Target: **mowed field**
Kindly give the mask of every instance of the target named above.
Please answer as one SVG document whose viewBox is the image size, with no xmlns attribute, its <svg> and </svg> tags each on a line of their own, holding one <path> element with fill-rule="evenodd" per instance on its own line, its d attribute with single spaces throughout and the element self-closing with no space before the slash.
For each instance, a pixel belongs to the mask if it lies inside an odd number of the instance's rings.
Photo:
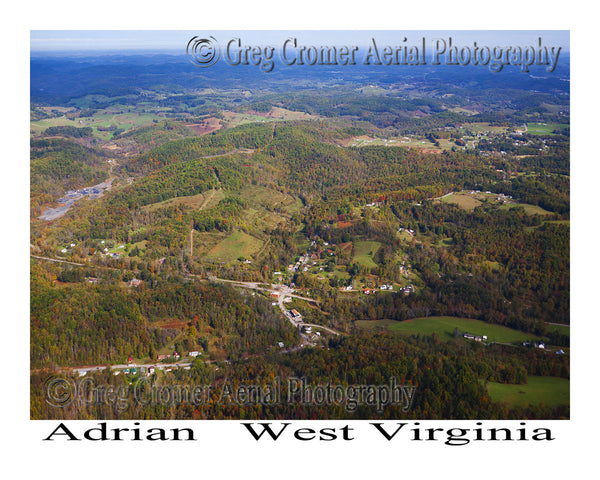
<svg viewBox="0 0 600 480">
<path fill-rule="evenodd" d="M 548 123 L 550 124 L 536 123 L 527 123 L 527 133 L 534 135 L 556 135 L 552 132 L 555 130 L 559 130 L 564 129 L 569 127 L 569 124 Z"/>
<path fill-rule="evenodd" d="M 489 342 L 511 343 L 526 340 L 535 340 L 540 338 L 533 334 L 523 332 L 499 325 L 491 324 L 480 320 L 454 317 L 442 317 L 435 317 L 417 318 L 400 322 L 392 320 L 358 321 L 356 323 L 359 327 L 369 329 L 382 328 L 402 334 L 415 334 L 430 335 L 436 332 L 443 338 L 448 339 L 453 338 L 455 327 L 462 333 L 468 333 L 476 335 L 486 335 Z"/>
<path fill-rule="evenodd" d="M 570 381 L 564 378 L 552 377 L 528 376 L 528 383 L 523 385 L 505 384 L 490 382 L 487 385 L 488 391 L 493 401 L 502 403 L 506 402 L 510 406 L 525 406 L 535 404 L 543 404 L 553 407 L 563 405 L 568 405 L 570 402 Z"/>
</svg>

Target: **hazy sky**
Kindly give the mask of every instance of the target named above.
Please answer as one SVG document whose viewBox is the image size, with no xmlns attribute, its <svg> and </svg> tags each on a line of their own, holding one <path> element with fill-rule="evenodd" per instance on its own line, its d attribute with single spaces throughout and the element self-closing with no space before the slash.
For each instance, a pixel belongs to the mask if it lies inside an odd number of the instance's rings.
<svg viewBox="0 0 600 480">
<path fill-rule="evenodd" d="M 530 31 L 488 30 L 475 31 L 457 30 L 452 31 L 412 30 L 389 31 L 381 30 L 364 30 L 352 31 L 332 30 L 278 31 L 274 30 L 256 31 L 249 30 L 235 31 L 216 30 L 190 31 L 179 30 L 173 31 L 161 30 L 155 31 L 133 30 L 82 30 L 78 31 L 32 30 L 30 37 L 30 52 L 100 50 L 179 50 L 184 51 L 189 39 L 195 36 L 213 36 L 220 44 L 224 44 L 232 38 L 240 38 L 246 44 L 280 46 L 288 37 L 296 37 L 302 44 L 319 46 L 324 45 L 367 45 L 374 37 L 378 44 L 401 45 L 406 36 L 408 44 L 416 43 L 424 36 L 429 43 L 436 38 L 446 38 L 451 37 L 455 45 L 472 46 L 475 40 L 478 45 L 497 46 L 537 45 L 537 40 L 540 36 L 546 46 L 561 46 L 564 52 L 569 50 L 569 31 L 534 30 Z"/>
</svg>

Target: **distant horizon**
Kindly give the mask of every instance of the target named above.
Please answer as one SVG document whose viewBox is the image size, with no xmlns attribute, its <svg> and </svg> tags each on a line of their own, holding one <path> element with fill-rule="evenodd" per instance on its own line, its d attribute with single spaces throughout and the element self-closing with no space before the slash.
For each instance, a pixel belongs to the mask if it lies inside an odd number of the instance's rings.
<svg viewBox="0 0 600 480">
<path fill-rule="evenodd" d="M 521 46 L 534 45 L 540 36 L 547 45 L 558 47 L 565 53 L 570 52 L 570 31 L 566 30 L 402 30 L 395 31 L 385 30 L 210 30 L 195 31 L 175 30 L 97 30 L 79 31 L 57 30 L 30 30 L 30 55 L 40 55 L 74 53 L 126 53 L 138 54 L 142 52 L 163 54 L 183 52 L 190 38 L 197 36 L 215 36 L 218 41 L 224 43 L 233 38 L 241 38 L 245 44 L 280 46 L 287 38 L 296 36 L 300 42 L 309 42 L 320 45 L 357 45 L 363 47 L 368 46 L 372 37 L 383 44 L 401 45 L 405 37 L 409 44 L 423 37 L 430 39 L 451 37 L 456 45 L 472 45 L 476 41 L 478 45 L 499 46 Z"/>
</svg>

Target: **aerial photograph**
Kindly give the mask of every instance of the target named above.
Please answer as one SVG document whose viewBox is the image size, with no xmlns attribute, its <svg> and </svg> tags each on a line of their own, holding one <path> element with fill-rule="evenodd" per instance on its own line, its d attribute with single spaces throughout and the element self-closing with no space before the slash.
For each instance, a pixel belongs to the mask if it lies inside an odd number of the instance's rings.
<svg viewBox="0 0 600 480">
<path fill-rule="evenodd" d="M 571 419 L 570 144 L 570 32 L 565 30 L 355 31 L 32 30 L 30 34 L 29 289 L 29 417 L 38 420 L 565 420 Z"/>
</svg>

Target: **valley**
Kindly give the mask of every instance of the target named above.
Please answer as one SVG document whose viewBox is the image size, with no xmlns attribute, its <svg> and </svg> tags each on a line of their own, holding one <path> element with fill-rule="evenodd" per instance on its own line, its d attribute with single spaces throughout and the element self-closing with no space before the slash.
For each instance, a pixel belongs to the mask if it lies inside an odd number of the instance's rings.
<svg viewBox="0 0 600 480">
<path fill-rule="evenodd" d="M 368 76 L 326 83 L 326 69 L 301 78 L 246 76 L 244 89 L 224 79 L 178 77 L 179 64 L 164 72 L 161 84 L 144 72 L 163 69 L 160 57 L 140 61 L 138 83 L 123 89 L 112 75 L 115 58 L 95 58 L 108 77 L 100 90 L 92 79 L 75 91 L 57 85 L 50 68 L 32 84 L 30 224 L 32 418 L 229 418 L 554 418 L 569 418 L 569 404 L 564 401 L 570 375 L 570 143 L 568 86 L 554 79 L 532 85 L 532 78 L 507 74 L 506 87 L 486 76 L 420 77 Z M 338 382 L 372 384 L 394 377 L 418 389 L 410 413 L 393 406 L 382 413 L 363 408 L 351 413 L 332 406 L 257 405 L 221 407 L 215 400 L 195 409 L 190 406 L 137 406 L 122 413 L 103 405 L 57 411 L 43 403 L 42 381 L 48 373 L 130 385 L 143 379 L 162 385 L 221 384 L 227 378 L 241 383 L 305 376 L 310 383 Z M 63 59 L 40 59 L 33 67 L 50 62 L 56 70 L 81 68 Z M 544 389 L 561 394 L 555 403 L 544 402 Z M 514 392 L 527 391 L 531 402 L 520 402 Z"/>
</svg>

